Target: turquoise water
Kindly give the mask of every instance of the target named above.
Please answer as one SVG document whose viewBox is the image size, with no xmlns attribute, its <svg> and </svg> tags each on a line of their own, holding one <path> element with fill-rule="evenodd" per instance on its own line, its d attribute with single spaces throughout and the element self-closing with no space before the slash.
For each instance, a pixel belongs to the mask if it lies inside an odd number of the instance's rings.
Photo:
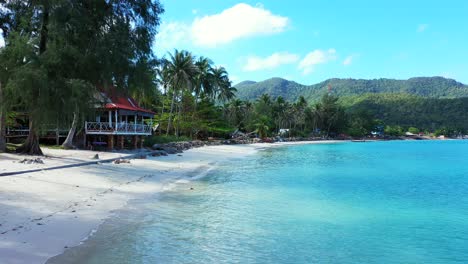
<svg viewBox="0 0 468 264">
<path fill-rule="evenodd" d="M 350 143 L 290 146 L 266 150 L 246 159 L 232 161 L 209 173 L 207 177 L 178 187 L 153 199 L 135 202 L 129 210 L 103 226 L 96 236 L 70 256 L 79 256 L 79 263 L 91 264 L 126 263 L 468 263 L 468 141 L 395 141 L 391 142 Z"/>
</svg>

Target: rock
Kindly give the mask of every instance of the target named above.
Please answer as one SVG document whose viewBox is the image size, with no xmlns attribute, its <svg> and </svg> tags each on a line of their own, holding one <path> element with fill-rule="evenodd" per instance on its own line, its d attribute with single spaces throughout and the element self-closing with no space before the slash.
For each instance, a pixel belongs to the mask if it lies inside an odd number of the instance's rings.
<svg viewBox="0 0 468 264">
<path fill-rule="evenodd" d="M 147 157 L 147 155 L 145 154 L 141 154 L 137 155 L 133 158 L 138 159 L 146 159 Z"/>
<path fill-rule="evenodd" d="M 92 159 L 100 159 L 99 155 L 97 154 L 95 154 Z"/>
<path fill-rule="evenodd" d="M 152 152 L 151 156 L 152 155 L 154 157 L 163 156 L 167 156 L 168 154 L 167 152 L 163 150 L 158 150 L 160 151 L 156 151 Z"/>
<path fill-rule="evenodd" d="M 37 159 L 24 159 L 18 163 L 27 164 L 44 164 L 43 160 L 39 158 L 35 158 Z"/>
<path fill-rule="evenodd" d="M 161 144 L 154 144 L 152 147 L 153 150 L 163 150 L 163 145 Z"/>
<path fill-rule="evenodd" d="M 130 163 L 130 161 L 125 159 L 118 159 L 113 162 L 115 164 Z"/>
<path fill-rule="evenodd" d="M 177 149 L 173 147 L 166 147 L 162 150 L 169 154 L 175 154 L 179 153 Z"/>
</svg>

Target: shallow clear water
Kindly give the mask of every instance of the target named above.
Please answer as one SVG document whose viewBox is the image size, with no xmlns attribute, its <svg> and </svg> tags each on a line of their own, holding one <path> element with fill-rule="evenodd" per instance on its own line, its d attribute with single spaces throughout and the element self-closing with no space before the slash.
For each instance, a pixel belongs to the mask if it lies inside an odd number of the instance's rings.
<svg viewBox="0 0 468 264">
<path fill-rule="evenodd" d="M 468 141 L 396 141 L 390 142 L 350 143 L 291 146 L 265 150 L 247 159 L 231 161 L 200 180 L 180 185 L 175 189 L 144 201 L 135 201 L 129 209 L 120 213 L 118 218 L 108 221 L 93 238 L 83 245 L 59 258 L 57 263 L 109 264 L 116 263 L 468 263 Z"/>
</svg>

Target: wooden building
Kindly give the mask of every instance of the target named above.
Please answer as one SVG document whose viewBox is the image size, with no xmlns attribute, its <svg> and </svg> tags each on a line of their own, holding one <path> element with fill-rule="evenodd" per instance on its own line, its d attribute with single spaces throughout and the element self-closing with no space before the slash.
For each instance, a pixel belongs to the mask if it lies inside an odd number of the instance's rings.
<svg viewBox="0 0 468 264">
<path fill-rule="evenodd" d="M 130 142 L 132 148 L 142 148 L 144 141 L 144 137 L 152 135 L 153 118 L 155 113 L 140 107 L 132 97 L 118 95 L 117 93 L 111 94 L 100 92 L 97 99 L 100 103 L 97 108 L 94 120 L 85 122 L 85 146 L 91 147 L 104 146 L 108 149 L 113 149 L 116 147 L 122 149 Z"/>
</svg>

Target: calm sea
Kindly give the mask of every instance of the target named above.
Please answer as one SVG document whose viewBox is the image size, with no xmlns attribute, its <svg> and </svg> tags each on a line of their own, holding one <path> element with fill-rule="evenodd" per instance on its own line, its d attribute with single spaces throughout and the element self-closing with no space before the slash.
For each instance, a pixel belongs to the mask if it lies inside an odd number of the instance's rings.
<svg viewBox="0 0 468 264">
<path fill-rule="evenodd" d="M 55 259 L 53 263 L 109 264 L 126 263 L 346 263 L 468 263 L 468 141 L 394 141 L 386 142 L 348 143 L 290 146 L 264 150 L 253 156 L 223 164 L 202 179 L 179 185 L 173 190 L 143 201 L 135 201 L 115 218 L 106 222 L 92 238 L 84 244 Z"/>
</svg>

